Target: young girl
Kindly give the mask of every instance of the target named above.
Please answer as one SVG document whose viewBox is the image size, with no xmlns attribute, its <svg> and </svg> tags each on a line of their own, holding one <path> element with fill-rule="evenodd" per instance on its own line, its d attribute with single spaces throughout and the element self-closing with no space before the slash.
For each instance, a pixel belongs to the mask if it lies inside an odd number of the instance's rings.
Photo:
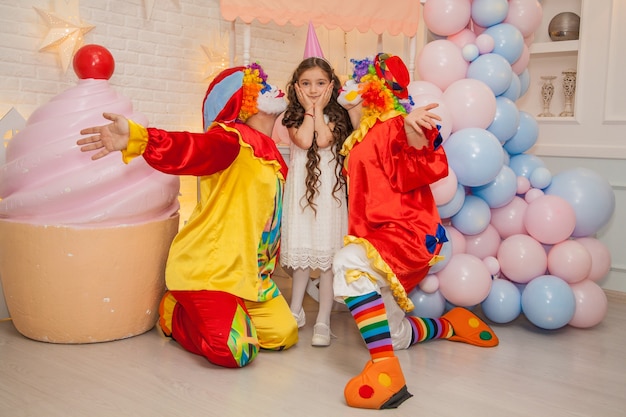
<svg viewBox="0 0 626 417">
<path fill-rule="evenodd" d="M 312 340 L 312 346 L 329 346 L 331 337 L 330 318 L 333 302 L 333 284 L 332 261 L 334 255 L 343 245 L 343 237 L 347 230 L 347 210 L 345 181 L 341 173 L 343 158 L 338 154 L 345 139 L 353 130 L 346 110 L 336 102 L 341 84 L 329 63 L 322 58 L 312 57 L 304 59 L 294 72 L 288 86 L 288 106 L 282 122 L 287 128 L 291 139 L 289 172 L 286 183 L 283 213 L 280 263 L 293 271 L 292 294 L 290 308 L 300 328 L 305 325 L 305 316 L 302 304 L 312 270 L 320 270 L 319 289 L 319 308 Z"/>
</svg>

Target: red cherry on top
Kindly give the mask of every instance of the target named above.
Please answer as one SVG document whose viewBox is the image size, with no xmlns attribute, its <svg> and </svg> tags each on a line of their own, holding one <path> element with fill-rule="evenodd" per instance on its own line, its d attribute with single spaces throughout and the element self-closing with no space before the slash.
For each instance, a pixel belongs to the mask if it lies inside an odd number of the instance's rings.
<svg viewBox="0 0 626 417">
<path fill-rule="evenodd" d="M 90 44 L 82 47 L 75 53 L 73 60 L 73 67 L 76 74 L 80 79 L 86 79 L 90 78 L 97 79 L 110 79 L 114 71 L 115 63 L 113 56 L 107 49 L 99 45 Z"/>
</svg>

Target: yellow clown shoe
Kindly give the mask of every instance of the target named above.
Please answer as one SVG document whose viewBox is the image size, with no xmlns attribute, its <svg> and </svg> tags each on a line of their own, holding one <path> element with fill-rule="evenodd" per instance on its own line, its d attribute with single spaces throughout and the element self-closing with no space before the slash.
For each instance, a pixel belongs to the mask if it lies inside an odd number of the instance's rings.
<svg viewBox="0 0 626 417">
<path fill-rule="evenodd" d="M 357 408 L 380 409 L 387 409 L 396 408 L 412 396 L 407 389 L 405 379 L 397 357 L 391 357 L 375 362 L 370 360 L 359 375 L 351 379 L 347 384 L 344 390 L 344 394 L 346 401 L 349 406 Z"/>
<path fill-rule="evenodd" d="M 481 347 L 493 347 L 499 344 L 498 338 L 489 326 L 477 316 L 467 309 L 459 307 L 455 307 L 441 317 L 449 322 L 455 334 L 447 340 L 462 342 Z"/>
</svg>

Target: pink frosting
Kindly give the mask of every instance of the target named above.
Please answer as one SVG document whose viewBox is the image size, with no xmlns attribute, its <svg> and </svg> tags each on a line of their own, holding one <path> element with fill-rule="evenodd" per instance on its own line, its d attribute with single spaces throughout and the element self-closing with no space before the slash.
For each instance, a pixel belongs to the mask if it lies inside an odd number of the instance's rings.
<svg viewBox="0 0 626 417">
<path fill-rule="evenodd" d="M 153 169 L 140 156 L 127 165 L 123 163 L 118 152 L 95 161 L 91 160 L 92 152 L 82 153 L 75 141 L 82 137 L 79 132 L 83 128 L 110 123 L 101 116 L 103 112 L 119 113 L 145 126 L 147 122 L 144 116 L 133 112 L 131 100 L 121 96 L 103 79 L 81 79 L 75 87 L 69 88 L 35 111 L 28 120 L 25 127 L 10 140 L 6 152 L 6 164 L 0 167 L 0 218 L 41 225 L 66 225 L 92 227 L 107 227 L 161 220 L 171 216 L 178 211 L 179 180 L 177 176 L 167 175 Z"/>
</svg>

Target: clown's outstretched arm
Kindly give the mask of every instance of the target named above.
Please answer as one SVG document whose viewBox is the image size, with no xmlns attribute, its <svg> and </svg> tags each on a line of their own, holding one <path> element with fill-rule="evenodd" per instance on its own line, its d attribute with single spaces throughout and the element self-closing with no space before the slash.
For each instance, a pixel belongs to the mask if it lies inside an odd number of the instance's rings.
<svg viewBox="0 0 626 417">
<path fill-rule="evenodd" d="M 129 132 L 128 120 L 122 115 L 110 113 L 103 113 L 103 117 L 108 120 L 112 121 L 112 123 L 105 125 L 86 128 L 80 131 L 80 135 L 92 135 L 78 140 L 77 142 L 82 152 L 87 152 L 97 150 L 101 150 L 90 157 L 94 161 L 107 155 L 112 152 L 124 150 L 128 146 Z"/>
</svg>

